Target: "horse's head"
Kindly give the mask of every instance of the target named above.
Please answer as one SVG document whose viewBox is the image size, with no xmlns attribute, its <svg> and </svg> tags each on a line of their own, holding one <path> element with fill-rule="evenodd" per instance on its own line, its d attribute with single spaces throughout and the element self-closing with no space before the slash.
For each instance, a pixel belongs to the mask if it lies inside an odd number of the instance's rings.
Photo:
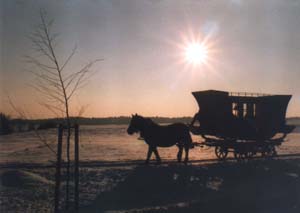
<svg viewBox="0 0 300 213">
<path fill-rule="evenodd" d="M 143 117 L 136 114 L 134 116 L 133 114 L 129 125 L 129 126 L 127 130 L 127 133 L 131 135 L 135 133 L 138 133 L 142 129 L 145 119 Z"/>
</svg>

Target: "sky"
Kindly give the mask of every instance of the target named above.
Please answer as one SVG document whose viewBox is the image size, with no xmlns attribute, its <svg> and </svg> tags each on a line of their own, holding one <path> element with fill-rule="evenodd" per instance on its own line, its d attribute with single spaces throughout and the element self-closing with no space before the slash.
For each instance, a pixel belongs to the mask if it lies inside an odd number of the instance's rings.
<svg viewBox="0 0 300 213">
<path fill-rule="evenodd" d="M 94 73 L 86 85 L 76 93 L 71 103 L 71 112 L 75 116 L 81 105 L 85 107 L 84 117 L 101 117 L 127 115 L 137 113 L 147 116 L 193 116 L 198 110 L 197 104 L 191 93 L 193 91 L 213 89 L 234 92 L 249 92 L 273 94 L 293 94 L 286 116 L 300 116 L 300 1 L 290 0 L 255 0 L 251 1 L 241 0 L 117 0 L 56 0 L 50 1 L 26 0 L 0 0 L 0 35 L 1 39 L 0 48 L 0 84 L 1 94 L 0 111 L 16 116 L 8 100 L 34 118 L 53 117 L 52 113 L 39 104 L 44 98 L 29 85 L 35 84 L 35 78 L 27 71 L 31 68 L 24 60 L 24 55 L 34 55 L 28 36 L 39 23 L 39 9 L 46 9 L 48 17 L 55 19 L 53 27 L 58 34 L 58 44 L 55 50 L 61 60 L 65 59 L 75 45 L 77 45 L 77 52 L 68 68 L 75 71 L 90 61 L 96 59 L 104 59 L 92 67 Z M 197 65 L 190 64 L 186 59 L 185 47 L 196 40 L 206 45 L 207 55 L 205 62 Z"/>
</svg>

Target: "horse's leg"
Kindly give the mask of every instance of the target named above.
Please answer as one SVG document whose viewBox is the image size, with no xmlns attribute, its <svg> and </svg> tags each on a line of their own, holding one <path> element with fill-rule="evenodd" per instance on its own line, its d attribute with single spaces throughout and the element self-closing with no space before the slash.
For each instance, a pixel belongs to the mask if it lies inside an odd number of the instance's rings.
<svg viewBox="0 0 300 213">
<path fill-rule="evenodd" d="M 147 157 L 145 163 L 148 164 L 152 154 L 153 149 L 149 144 L 148 149 Z"/>
<path fill-rule="evenodd" d="M 191 135 L 190 134 L 188 129 L 186 132 L 186 136 L 184 140 L 185 156 L 185 158 L 184 163 L 186 164 L 189 160 L 189 148 L 191 147 L 192 141 Z"/>
<path fill-rule="evenodd" d="M 157 163 L 160 164 L 161 163 L 161 159 L 159 155 L 156 147 L 155 148 L 154 146 L 153 151 L 156 157 Z"/>
<path fill-rule="evenodd" d="M 184 163 L 187 163 L 189 159 L 188 154 L 189 156 L 189 144 L 185 144 L 184 149 L 185 147 L 185 158 Z"/>
<path fill-rule="evenodd" d="M 178 162 L 181 162 L 182 157 L 183 147 L 181 144 L 178 144 L 178 148 L 179 148 L 177 155 L 177 158 Z"/>
</svg>

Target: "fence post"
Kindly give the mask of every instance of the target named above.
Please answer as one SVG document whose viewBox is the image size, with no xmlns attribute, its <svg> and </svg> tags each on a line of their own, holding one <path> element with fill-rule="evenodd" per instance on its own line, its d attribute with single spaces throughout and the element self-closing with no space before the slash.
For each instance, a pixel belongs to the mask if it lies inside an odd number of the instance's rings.
<svg viewBox="0 0 300 213">
<path fill-rule="evenodd" d="M 56 168 L 55 185 L 55 208 L 54 212 L 57 213 L 59 210 L 60 192 L 61 173 L 61 167 L 62 149 L 62 143 L 63 129 L 61 124 L 59 124 L 58 129 L 58 135 L 57 152 L 57 157 Z"/>
<path fill-rule="evenodd" d="M 79 207 L 79 125 L 77 124 L 75 124 L 75 157 L 75 175 L 74 173 L 75 179 L 75 208 L 76 212 L 78 211 Z"/>
</svg>

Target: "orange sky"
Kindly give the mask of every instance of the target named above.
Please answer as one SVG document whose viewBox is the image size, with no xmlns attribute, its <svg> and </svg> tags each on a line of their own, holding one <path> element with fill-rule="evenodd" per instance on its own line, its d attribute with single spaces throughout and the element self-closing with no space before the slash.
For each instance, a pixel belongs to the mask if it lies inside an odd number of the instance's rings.
<svg viewBox="0 0 300 213">
<path fill-rule="evenodd" d="M 45 8 L 50 16 L 55 18 L 55 31 L 60 33 L 57 51 L 60 58 L 64 58 L 76 43 L 79 49 L 68 70 L 76 70 L 90 60 L 100 58 L 105 59 L 92 68 L 96 72 L 85 87 L 72 99 L 72 111 L 74 116 L 81 106 L 86 106 L 84 116 L 95 117 L 126 115 L 137 113 L 147 116 L 192 116 L 199 109 L 191 93 L 192 91 L 212 89 L 228 91 L 242 91 L 275 94 L 293 94 L 288 110 L 288 116 L 300 116 L 300 73 L 299 69 L 300 53 L 300 44 L 298 40 L 300 18 L 299 14 L 300 4 L 294 1 L 245 1 L 241 0 L 227 1 L 179 1 L 175 2 L 145 0 L 139 1 L 130 0 L 118 1 L 39 1 L 2 1 L 3 18 L 1 25 L 2 50 L 1 55 L 1 111 L 16 116 L 7 101 L 7 93 L 18 108 L 23 109 L 31 117 L 48 117 L 53 115 L 37 103 L 44 100 L 41 95 L 27 85 L 36 83 L 34 77 L 25 71 L 29 66 L 25 64 L 22 57 L 32 53 L 31 46 L 27 37 L 37 23 L 39 8 Z M 207 62 L 193 66 L 185 61 L 184 46 L 195 40 L 208 42 Z"/>
</svg>

